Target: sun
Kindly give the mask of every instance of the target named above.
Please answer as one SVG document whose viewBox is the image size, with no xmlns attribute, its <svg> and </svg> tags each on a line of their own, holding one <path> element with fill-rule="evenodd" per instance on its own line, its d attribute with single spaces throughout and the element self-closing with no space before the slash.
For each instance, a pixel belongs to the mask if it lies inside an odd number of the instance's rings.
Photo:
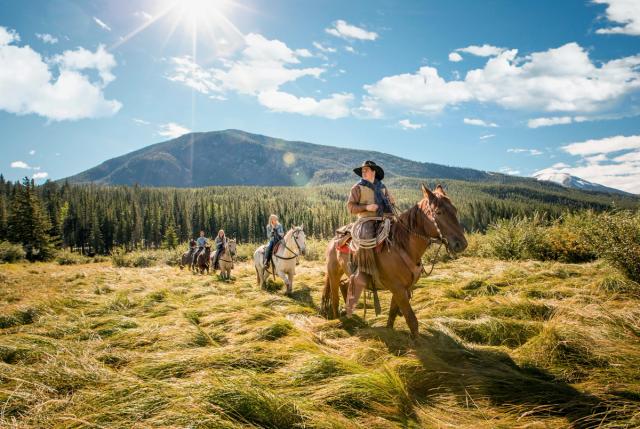
<svg viewBox="0 0 640 429">
<path fill-rule="evenodd" d="M 156 12 L 152 14 L 152 18 L 122 38 L 110 48 L 114 49 L 125 43 L 139 33 L 159 21 L 168 23 L 170 27 L 167 33 L 167 40 L 171 38 L 179 27 L 183 30 L 178 32 L 187 35 L 191 40 L 194 52 L 199 39 L 207 42 L 214 46 L 219 45 L 222 40 L 224 42 L 243 35 L 228 17 L 234 7 L 239 5 L 233 0 L 166 0 Z"/>
</svg>

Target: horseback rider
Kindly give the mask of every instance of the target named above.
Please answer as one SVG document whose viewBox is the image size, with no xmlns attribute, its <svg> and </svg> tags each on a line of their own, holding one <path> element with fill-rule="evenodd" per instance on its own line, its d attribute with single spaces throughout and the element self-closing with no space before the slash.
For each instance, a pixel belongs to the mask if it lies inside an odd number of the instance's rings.
<svg viewBox="0 0 640 429">
<path fill-rule="evenodd" d="M 188 251 L 191 255 L 192 254 L 195 252 L 197 244 L 195 239 L 191 238 L 189 240 L 189 247 Z"/>
<path fill-rule="evenodd" d="M 199 255 L 203 251 L 204 251 L 205 246 L 207 243 L 207 239 L 205 236 L 205 232 L 201 230 L 200 235 L 196 241 L 198 248 L 195 253 L 193 259 L 193 265 L 195 266 L 197 260 Z"/>
<path fill-rule="evenodd" d="M 284 233 L 283 228 L 279 220 L 277 215 L 271 214 L 269 218 L 269 222 L 266 228 L 267 233 L 267 237 L 269 241 L 268 245 L 265 251 L 265 255 L 264 268 L 268 270 L 271 259 L 274 246 L 284 237 Z"/>
<path fill-rule="evenodd" d="M 224 230 L 220 229 L 215 239 L 214 246 L 216 250 L 213 267 L 215 269 L 219 269 L 218 266 L 219 259 L 222 253 L 227 240 Z"/>
<path fill-rule="evenodd" d="M 393 208 L 395 200 L 382 182 L 384 175 L 384 170 L 373 161 L 367 160 L 361 166 L 354 169 L 354 173 L 362 178 L 351 189 L 347 202 L 347 206 L 350 213 L 357 216 L 360 227 L 357 231 L 352 229 L 352 236 L 358 240 L 369 240 L 375 238 L 381 223 L 393 216 Z M 363 274 L 368 277 L 367 281 L 375 279 L 377 271 L 374 252 L 374 248 L 361 248 L 354 252 L 353 261 L 356 268 L 353 275 Z M 354 298 L 350 304 L 352 308 L 357 301 L 362 289 L 357 287 L 353 294 Z"/>
</svg>

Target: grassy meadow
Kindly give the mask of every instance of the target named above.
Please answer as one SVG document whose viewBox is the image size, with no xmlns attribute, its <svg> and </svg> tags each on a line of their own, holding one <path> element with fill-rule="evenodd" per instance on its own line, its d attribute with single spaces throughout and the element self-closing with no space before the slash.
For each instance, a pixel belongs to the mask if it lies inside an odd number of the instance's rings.
<svg viewBox="0 0 640 429">
<path fill-rule="evenodd" d="M 579 264 L 531 261 L 504 261 L 485 257 L 465 256 L 438 263 L 431 277 L 420 279 L 411 302 L 420 322 L 421 338 L 414 344 L 402 317 L 398 318 L 394 332 L 385 328 L 390 294 L 381 291 L 383 314 L 376 318 L 371 306 L 364 321 L 362 303 L 355 319 L 327 320 L 317 316 L 325 268 L 320 260 L 301 260 L 292 297 L 284 297 L 282 281 L 270 282 L 268 290 L 259 290 L 251 262 L 239 262 L 229 283 L 213 275 L 195 275 L 162 262 L 118 267 L 110 258 L 0 265 L 0 426 L 22 428 L 63 427 L 125 428 L 131 427 L 246 428 L 393 428 L 398 427 L 457 428 L 640 427 L 640 287 L 600 260 Z M 312 248 L 310 259 L 318 259 L 320 244 Z"/>
</svg>

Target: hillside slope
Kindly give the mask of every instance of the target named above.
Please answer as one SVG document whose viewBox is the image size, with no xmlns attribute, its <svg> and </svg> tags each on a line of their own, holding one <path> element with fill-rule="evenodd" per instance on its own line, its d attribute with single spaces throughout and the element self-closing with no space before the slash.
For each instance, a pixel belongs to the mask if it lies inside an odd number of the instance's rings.
<svg viewBox="0 0 640 429">
<path fill-rule="evenodd" d="M 353 178 L 352 168 L 367 159 L 374 159 L 384 167 L 389 177 L 398 176 L 428 178 L 453 179 L 472 181 L 504 181 L 511 182 L 531 179 L 514 178 L 496 173 L 413 161 L 384 153 L 327 146 L 295 141 L 290 141 L 234 130 L 226 130 L 204 133 L 191 133 L 169 141 L 152 145 L 122 156 L 108 160 L 97 166 L 66 179 L 73 183 L 123 184 L 128 185 L 190 187 L 198 187 L 216 185 L 280 185 L 284 186 L 343 182 Z"/>
</svg>

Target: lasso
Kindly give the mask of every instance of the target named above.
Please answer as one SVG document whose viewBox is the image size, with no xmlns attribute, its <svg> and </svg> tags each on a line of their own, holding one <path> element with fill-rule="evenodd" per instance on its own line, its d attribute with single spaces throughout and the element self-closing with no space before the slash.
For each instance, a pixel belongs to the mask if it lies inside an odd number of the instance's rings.
<svg viewBox="0 0 640 429">
<path fill-rule="evenodd" d="M 388 239 L 389 235 L 391 222 L 389 218 L 383 217 L 363 217 L 357 219 L 352 226 L 351 233 L 352 239 L 349 246 L 352 251 L 358 251 L 360 248 L 365 249 L 371 249 L 376 247 L 378 243 L 380 243 Z M 384 221 L 382 227 L 375 237 L 367 239 L 360 238 L 362 229 L 365 222 L 369 222 L 372 221 Z"/>
</svg>

